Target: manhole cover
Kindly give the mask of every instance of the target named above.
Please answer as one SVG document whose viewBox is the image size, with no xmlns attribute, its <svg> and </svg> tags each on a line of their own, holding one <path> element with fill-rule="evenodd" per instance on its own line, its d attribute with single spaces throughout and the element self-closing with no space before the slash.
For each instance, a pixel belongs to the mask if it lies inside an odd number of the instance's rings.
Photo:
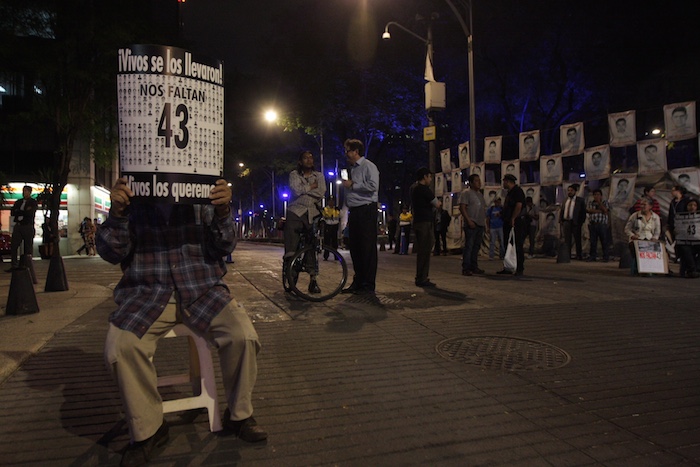
<svg viewBox="0 0 700 467">
<path fill-rule="evenodd" d="M 451 338 L 440 342 L 436 347 L 437 352 L 446 359 L 480 366 L 486 368 L 513 371 L 544 370 L 563 367 L 570 362 L 571 358 L 567 352 L 555 346 L 541 342 L 517 338 L 497 336 L 480 336 L 478 337 L 467 337 Z"/>
</svg>

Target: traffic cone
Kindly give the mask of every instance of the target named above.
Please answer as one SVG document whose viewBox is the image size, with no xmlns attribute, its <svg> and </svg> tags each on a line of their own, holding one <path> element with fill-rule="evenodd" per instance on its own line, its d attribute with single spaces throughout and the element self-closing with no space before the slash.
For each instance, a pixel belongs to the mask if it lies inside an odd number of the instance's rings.
<svg viewBox="0 0 700 467">
<path fill-rule="evenodd" d="M 59 291 L 65 291 L 69 290 L 68 284 L 65 272 L 64 264 L 61 256 L 57 249 L 55 249 L 54 253 L 51 257 L 46 279 L 45 290 L 46 292 Z"/>
<path fill-rule="evenodd" d="M 31 275 L 28 268 L 22 267 L 12 271 L 12 275 L 6 310 L 6 315 L 19 315 L 37 313 L 39 309 L 32 281 Z"/>
<path fill-rule="evenodd" d="M 31 279 L 33 284 L 38 284 L 36 274 L 34 268 L 32 255 L 28 254 L 20 255 L 20 268 L 26 268 L 29 270 Z"/>
<path fill-rule="evenodd" d="M 557 259 L 557 263 L 570 263 L 571 260 L 570 255 L 571 250 L 571 246 L 565 242 L 561 242 L 559 246 Z"/>
</svg>

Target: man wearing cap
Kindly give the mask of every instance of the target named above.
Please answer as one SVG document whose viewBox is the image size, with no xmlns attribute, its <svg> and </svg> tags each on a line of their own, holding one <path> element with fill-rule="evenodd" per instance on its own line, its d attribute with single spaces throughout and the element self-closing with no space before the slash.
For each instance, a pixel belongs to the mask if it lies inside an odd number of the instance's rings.
<svg viewBox="0 0 700 467">
<path fill-rule="evenodd" d="M 429 280 L 430 257 L 433 243 L 434 243 L 433 230 L 433 208 L 438 206 L 439 202 L 429 187 L 432 180 L 432 173 L 426 167 L 420 167 L 416 173 L 416 183 L 412 186 L 411 193 L 411 202 L 413 210 L 413 228 L 416 238 L 414 247 L 417 254 L 415 285 L 419 287 L 433 287 L 436 285 Z"/>
<path fill-rule="evenodd" d="M 579 184 L 572 184 L 567 189 L 567 199 L 560 213 L 560 222 L 562 226 L 564 240 L 569 248 L 569 254 L 572 243 L 572 236 L 576 246 L 576 260 L 582 260 L 582 228 L 586 218 L 586 208 L 584 199 L 576 195 L 579 188 Z"/>
<path fill-rule="evenodd" d="M 35 218 L 35 214 L 38 207 L 37 201 L 31 197 L 32 193 L 32 186 L 25 185 L 22 190 L 23 197 L 16 201 L 11 210 L 11 214 L 14 218 L 15 224 L 13 230 L 11 242 L 11 267 L 5 271 L 10 272 L 19 267 L 19 252 L 20 244 L 23 244 L 23 255 L 32 255 L 33 249 L 33 241 L 35 234 L 34 222 Z"/>
<path fill-rule="evenodd" d="M 524 271 L 524 242 L 527 229 L 527 219 L 523 216 L 526 199 L 524 191 L 516 183 L 516 178 L 513 174 L 508 174 L 503 177 L 503 186 L 507 191 L 502 214 L 503 218 L 504 238 L 508 240 L 512 229 L 514 231 L 516 252 L 517 256 L 517 266 L 514 273 L 509 270 L 504 268 L 497 274 L 513 274 L 516 276 L 522 276 Z"/>
</svg>

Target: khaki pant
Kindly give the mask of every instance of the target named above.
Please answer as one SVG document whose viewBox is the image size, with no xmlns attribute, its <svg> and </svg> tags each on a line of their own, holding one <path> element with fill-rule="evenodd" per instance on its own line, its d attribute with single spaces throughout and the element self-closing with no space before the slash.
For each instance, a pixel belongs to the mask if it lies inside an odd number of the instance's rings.
<svg viewBox="0 0 700 467">
<path fill-rule="evenodd" d="M 132 441 L 138 442 L 153 436 L 163 421 L 162 399 L 157 389 L 157 377 L 155 367 L 152 361 L 158 342 L 172 327 L 181 322 L 178 304 L 170 303 L 141 340 L 131 332 L 122 330 L 110 324 L 105 346 L 105 357 L 107 364 L 118 384 Z M 218 350 L 226 398 L 233 420 L 243 420 L 253 415 L 252 392 L 257 376 L 257 354 L 260 349 L 258 336 L 244 308 L 233 299 L 213 320 L 203 337 Z"/>
</svg>

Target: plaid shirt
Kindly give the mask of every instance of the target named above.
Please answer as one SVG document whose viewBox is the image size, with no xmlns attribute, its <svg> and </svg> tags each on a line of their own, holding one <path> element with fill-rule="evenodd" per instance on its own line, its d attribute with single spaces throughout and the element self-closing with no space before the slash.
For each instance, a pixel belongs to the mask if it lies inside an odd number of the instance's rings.
<svg viewBox="0 0 700 467">
<path fill-rule="evenodd" d="M 589 213 L 589 222 L 597 224 L 608 224 L 608 215 L 601 212 L 596 213 Z M 588 209 L 593 210 L 599 210 L 599 205 L 595 200 L 591 200 L 588 205 Z M 602 204 L 609 210 L 610 208 L 609 204 L 607 200 L 602 200 Z"/>
<path fill-rule="evenodd" d="M 118 308 L 109 316 L 109 321 L 116 326 L 142 337 L 161 314 L 174 292 L 181 307 L 183 321 L 202 332 L 206 331 L 211 321 L 231 300 L 229 290 L 222 279 L 226 272 L 226 267 L 222 259 L 234 249 L 236 240 L 231 216 L 220 218 L 216 216 L 212 205 L 200 206 L 179 205 L 158 207 L 146 205 L 131 205 L 129 217 L 109 216 L 97 233 L 97 249 L 101 257 L 112 264 L 120 263 L 124 275 L 114 291 L 114 298 Z"/>
</svg>

